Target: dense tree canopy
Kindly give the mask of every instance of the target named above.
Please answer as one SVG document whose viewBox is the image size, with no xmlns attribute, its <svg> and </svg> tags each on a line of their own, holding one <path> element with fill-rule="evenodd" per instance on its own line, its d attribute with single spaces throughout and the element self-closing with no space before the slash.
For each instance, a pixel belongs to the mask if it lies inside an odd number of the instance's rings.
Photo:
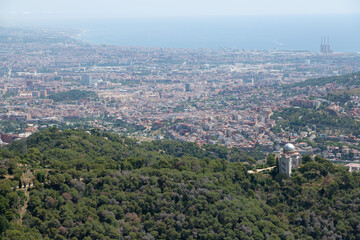
<svg viewBox="0 0 360 240">
<path fill-rule="evenodd" d="M 285 86 L 287 88 L 301 87 L 312 86 L 323 86 L 329 83 L 334 83 L 345 86 L 360 85 L 360 72 L 357 72 L 353 73 L 339 76 L 329 77 L 315 78 L 292 84 Z"/>
<path fill-rule="evenodd" d="M 93 130 L 89 132 L 74 130 L 60 131 L 54 127 L 33 135 L 27 139 L 28 150 L 24 153 L 23 142 L 17 142 L 2 150 L 2 158 L 12 163 L 13 171 L 26 166 L 34 173 L 33 186 L 29 188 L 30 197 L 27 203 L 27 210 L 22 219 L 22 225 L 16 224 L 19 219 L 19 213 L 25 198 L 22 191 L 15 189 L 19 182 L 15 179 L 0 180 L 0 230 L 4 239 L 196 239 L 320 239 L 324 237 L 328 239 L 360 239 L 360 206 L 359 175 L 350 173 L 322 158 L 307 159 L 305 164 L 288 179 L 278 174 L 276 168 L 270 173 L 249 174 L 245 165 L 240 162 L 241 158 L 250 156 L 240 150 L 216 146 L 199 146 L 193 143 L 169 141 L 139 142 L 113 134 Z M 274 165 L 274 157 L 269 157 L 268 162 Z"/>
<path fill-rule="evenodd" d="M 287 108 L 275 113 L 271 117 L 277 120 L 277 128 L 285 129 L 297 132 L 302 131 L 309 129 L 315 129 L 320 133 L 330 129 L 331 130 L 337 131 L 340 133 L 349 134 L 351 133 L 358 136 L 360 133 L 360 122 L 350 117 L 342 115 L 339 115 L 333 111 L 329 110 L 319 109 L 290 108 L 289 108 Z M 276 127 L 274 130 L 276 131 Z"/>
</svg>

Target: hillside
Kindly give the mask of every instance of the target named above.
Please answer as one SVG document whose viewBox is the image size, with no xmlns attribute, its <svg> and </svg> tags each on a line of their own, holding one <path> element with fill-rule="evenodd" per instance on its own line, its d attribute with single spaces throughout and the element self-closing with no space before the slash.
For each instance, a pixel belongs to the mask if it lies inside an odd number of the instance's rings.
<svg viewBox="0 0 360 240">
<path fill-rule="evenodd" d="M 28 137 L 26 142 L 16 142 L 1 151 L 2 160 L 7 168 L 7 178 L 0 181 L 0 230 L 4 239 L 212 239 L 360 239 L 360 178 L 359 174 L 352 174 L 322 158 L 317 157 L 314 161 L 305 157 L 306 163 L 288 180 L 275 172 L 267 173 L 249 174 L 245 165 L 235 160 L 245 161 L 250 158 L 248 154 L 237 149 L 233 150 L 217 146 L 199 146 L 189 142 L 158 141 L 141 143 L 109 133 L 104 133 L 94 130 L 90 132 L 75 130 L 60 131 L 54 127 Z M 21 173 L 30 181 L 30 187 L 17 189 Z M 28 190 L 29 199 L 25 196 Z"/>
<path fill-rule="evenodd" d="M 320 133 L 324 133 L 327 131 L 331 131 L 338 134 L 353 134 L 356 136 L 360 136 L 360 122 L 355 119 L 348 116 L 337 114 L 336 112 L 326 109 L 315 109 L 293 108 L 286 108 L 276 112 L 272 116 L 272 118 L 277 120 L 277 127 L 272 129 L 275 131 L 280 131 L 281 129 L 299 133 L 299 132 L 303 131 L 307 131 L 308 129 L 315 130 L 315 129 Z"/>
<path fill-rule="evenodd" d="M 9 28 L 0 26 L 0 44 L 17 44 L 20 46 L 23 44 L 45 44 L 49 45 L 54 44 L 73 44 L 73 45 L 82 43 L 74 38 L 80 32 L 75 30 L 69 30 L 69 29 L 61 31 L 60 32 L 53 29 L 40 29 L 32 28 L 34 29 L 18 28 Z"/>
<path fill-rule="evenodd" d="M 355 72 L 355 73 L 338 76 L 309 79 L 304 81 L 292 84 L 286 85 L 283 87 L 288 88 L 300 87 L 313 86 L 323 86 L 329 83 L 335 83 L 339 85 L 346 86 L 359 86 L 360 84 L 360 72 Z"/>
</svg>

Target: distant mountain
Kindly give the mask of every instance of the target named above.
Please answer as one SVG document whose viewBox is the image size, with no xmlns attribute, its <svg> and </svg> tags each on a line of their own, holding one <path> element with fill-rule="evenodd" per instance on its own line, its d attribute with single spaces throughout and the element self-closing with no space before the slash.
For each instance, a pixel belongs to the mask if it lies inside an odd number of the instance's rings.
<svg viewBox="0 0 360 240">
<path fill-rule="evenodd" d="M 356 72 L 354 73 L 340 76 L 328 77 L 310 79 L 300 82 L 292 84 L 286 85 L 283 87 L 288 88 L 300 87 L 313 86 L 323 86 L 329 83 L 336 83 L 340 85 L 347 86 L 360 86 L 360 72 Z"/>
<path fill-rule="evenodd" d="M 77 130 L 60 131 L 54 127 L 30 136 L 26 141 L 18 141 L 6 148 L 1 149 L 1 174 L 3 178 L 0 182 L 0 233 L 4 239 L 189 239 L 360 239 L 360 174 L 351 174 L 344 168 L 335 166 L 329 161 L 317 156 L 314 161 L 307 157 L 304 165 L 293 173 L 290 179 L 278 174 L 276 168 L 271 172 L 266 172 L 251 174 L 245 164 L 235 161 L 250 158 L 240 150 L 210 145 L 199 146 L 195 143 L 171 141 L 167 140 L 140 143 L 135 140 L 108 133 L 92 130 L 88 132 Z"/>
<path fill-rule="evenodd" d="M 73 37 L 79 32 L 72 30 L 66 30 L 44 29 L 32 29 L 10 28 L 0 27 L 0 44 L 7 44 L 6 46 L 13 44 L 35 44 L 33 43 L 40 44 L 79 44 L 80 42 Z M 18 46 L 21 47 L 21 45 Z"/>
</svg>

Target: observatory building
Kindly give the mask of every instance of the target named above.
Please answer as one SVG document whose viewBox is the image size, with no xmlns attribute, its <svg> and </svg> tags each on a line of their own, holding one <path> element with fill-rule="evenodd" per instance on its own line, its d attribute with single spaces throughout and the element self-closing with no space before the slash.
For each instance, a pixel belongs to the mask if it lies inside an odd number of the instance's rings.
<svg viewBox="0 0 360 240">
<path fill-rule="evenodd" d="M 283 148 L 283 152 L 281 155 L 279 163 L 279 171 L 280 173 L 284 173 L 289 177 L 290 177 L 292 170 L 298 168 L 302 163 L 302 159 L 299 153 L 295 150 L 295 146 L 293 144 L 287 143 Z"/>
</svg>

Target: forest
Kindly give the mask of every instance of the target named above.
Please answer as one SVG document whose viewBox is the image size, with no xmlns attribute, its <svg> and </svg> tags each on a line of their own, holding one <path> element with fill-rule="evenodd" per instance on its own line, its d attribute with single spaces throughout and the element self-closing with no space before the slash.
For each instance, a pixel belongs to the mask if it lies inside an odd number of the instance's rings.
<svg viewBox="0 0 360 240">
<path fill-rule="evenodd" d="M 317 86 L 323 86 L 329 83 L 334 83 L 339 85 L 346 86 L 360 85 L 360 72 L 357 72 L 353 73 L 339 76 L 327 77 L 318 78 L 308 79 L 304 81 L 287 85 L 285 87 L 286 89 L 290 89 L 296 87 Z"/>
<path fill-rule="evenodd" d="M 337 131 L 338 133 L 347 134 L 352 134 L 359 137 L 360 131 L 360 122 L 348 116 L 341 115 L 331 110 L 322 108 L 318 109 L 292 108 L 286 108 L 273 114 L 272 117 L 273 119 L 277 120 L 277 126 L 272 130 L 277 131 L 281 131 L 281 128 L 297 132 L 303 131 L 308 129 L 317 130 L 317 132 L 324 132 L 327 130 Z"/>
<path fill-rule="evenodd" d="M 303 165 L 292 174 L 291 179 L 279 174 L 276 167 L 271 171 L 253 174 L 248 172 L 253 158 L 252 153 L 215 145 L 199 145 L 187 142 L 177 142 L 168 140 L 148 142 L 141 142 L 114 134 L 95 130 L 62 130 L 52 127 L 32 135 L 25 141 L 18 141 L 1 149 L 0 216 L 0 231 L 2 239 L 268 239 L 360 239 L 360 173 L 349 173 L 345 168 L 334 165 L 324 158 L 303 156 Z M 276 165 L 278 161 L 272 157 L 268 157 L 269 162 Z"/>
</svg>

